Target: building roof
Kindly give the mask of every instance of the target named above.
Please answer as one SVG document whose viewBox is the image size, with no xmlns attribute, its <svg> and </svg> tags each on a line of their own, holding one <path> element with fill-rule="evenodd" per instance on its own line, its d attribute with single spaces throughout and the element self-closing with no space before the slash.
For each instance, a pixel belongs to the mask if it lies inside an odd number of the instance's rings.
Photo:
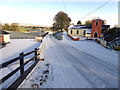
<svg viewBox="0 0 120 90">
<path fill-rule="evenodd" d="M 86 33 L 92 33 L 92 29 L 85 29 Z"/>
<path fill-rule="evenodd" d="M 100 20 L 104 21 L 98 17 L 94 19 L 92 20 L 95 21 L 93 20 L 97 21 L 95 20 Z"/>
<path fill-rule="evenodd" d="M 70 29 L 83 29 L 87 28 L 91 29 L 92 27 L 92 25 L 73 25 L 68 28 Z"/>
<path fill-rule="evenodd" d="M 106 29 L 110 28 L 110 25 L 102 25 L 102 29 Z"/>
<path fill-rule="evenodd" d="M 92 25 L 72 25 L 68 28 L 71 29 L 92 29 Z M 102 29 L 106 29 L 110 28 L 110 25 L 102 25 Z"/>
<path fill-rule="evenodd" d="M 45 30 L 39 29 L 30 29 L 27 31 L 43 31 Z"/>
<path fill-rule="evenodd" d="M 0 30 L 0 35 L 5 34 L 11 34 L 7 32 L 8 31 Z"/>
</svg>

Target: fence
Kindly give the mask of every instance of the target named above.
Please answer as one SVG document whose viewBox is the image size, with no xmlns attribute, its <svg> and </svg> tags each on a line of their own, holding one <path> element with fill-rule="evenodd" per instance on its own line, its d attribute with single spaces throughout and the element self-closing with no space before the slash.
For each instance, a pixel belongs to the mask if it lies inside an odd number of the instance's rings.
<svg viewBox="0 0 120 90">
<path fill-rule="evenodd" d="M 75 41 L 79 41 L 81 39 L 78 37 L 72 36 L 68 34 L 68 35 L 71 39 Z"/>
<path fill-rule="evenodd" d="M 16 79 L 18 80 L 14 80 L 16 81 L 12 83 L 7 89 L 8 89 L 12 88 L 17 89 L 18 87 L 27 76 L 36 65 L 38 63 L 39 59 L 36 57 L 39 57 L 37 56 L 41 54 L 37 53 L 39 49 L 35 48 L 36 49 L 32 51 L 25 54 L 23 52 L 19 54 L 19 56 L 6 62 L 2 64 L 0 64 L 0 69 L 4 68 L 13 63 L 19 60 L 20 64 L 20 66 L 16 68 L 16 69 L 12 71 L 1 79 L 0 82 L 1 85 L 3 83 L 16 73 L 16 72 L 20 70 L 20 77 Z M 30 61 L 34 60 L 36 61 L 25 71 L 24 69 L 24 66 L 30 62 Z M 24 57 L 29 55 L 34 53 L 34 56 L 31 58 L 26 62 L 24 62 Z"/>
<path fill-rule="evenodd" d="M 117 38 L 112 41 L 108 42 L 109 47 L 112 49 L 118 48 L 119 51 L 120 49 L 120 37 Z"/>
<path fill-rule="evenodd" d="M 40 36 L 45 37 L 49 32 L 44 33 L 46 34 L 44 34 Z"/>
<path fill-rule="evenodd" d="M 108 44 L 107 41 L 106 41 L 102 39 L 98 38 L 97 41 L 97 42 L 101 44 L 102 46 L 107 47 Z"/>
</svg>

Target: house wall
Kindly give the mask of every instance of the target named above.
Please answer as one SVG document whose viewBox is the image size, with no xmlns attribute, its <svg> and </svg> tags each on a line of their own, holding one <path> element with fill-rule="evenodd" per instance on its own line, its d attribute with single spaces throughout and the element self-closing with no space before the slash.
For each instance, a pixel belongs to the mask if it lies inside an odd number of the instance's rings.
<svg viewBox="0 0 120 90">
<path fill-rule="evenodd" d="M 0 43 L 3 43 L 4 41 L 3 35 L 0 35 Z"/>
<path fill-rule="evenodd" d="M 4 39 L 4 43 L 9 43 L 10 41 L 10 34 L 6 34 L 8 35 L 3 35 Z"/>
<path fill-rule="evenodd" d="M 90 38 L 91 38 L 91 34 L 86 33 L 85 36 L 85 37 Z"/>
<path fill-rule="evenodd" d="M 81 29 L 69 29 L 68 32 L 69 35 L 81 37 L 82 36 L 84 36 L 84 31 L 86 30 Z M 71 30 L 72 30 L 72 34 L 71 35 Z M 78 34 L 77 35 L 77 30 L 78 30 Z"/>
<path fill-rule="evenodd" d="M 36 42 L 38 42 L 42 40 L 42 37 L 40 37 L 36 36 L 35 39 Z"/>
</svg>

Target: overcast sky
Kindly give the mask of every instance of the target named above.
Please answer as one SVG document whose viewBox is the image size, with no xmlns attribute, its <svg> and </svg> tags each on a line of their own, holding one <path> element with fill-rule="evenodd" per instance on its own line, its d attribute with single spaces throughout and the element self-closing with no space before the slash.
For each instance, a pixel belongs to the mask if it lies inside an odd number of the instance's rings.
<svg viewBox="0 0 120 90">
<path fill-rule="evenodd" d="M 82 23 L 84 23 L 84 21 L 92 19 L 94 17 L 99 17 L 102 19 L 106 20 L 107 24 L 111 25 L 111 27 L 112 27 L 117 24 L 118 24 L 118 0 L 110 0 L 110 2 L 103 7 L 98 10 L 90 15 L 86 17 L 83 20 L 82 18 L 88 14 L 93 11 L 97 8 L 102 5 L 109 0 L 89 0 L 89 3 L 88 0 L 56 0 L 56 3 L 55 0 L 0 0 L 0 22 L 3 23 L 14 23 L 12 22 L 21 23 L 29 23 L 37 25 L 43 25 L 52 26 L 54 17 L 59 11 L 63 11 L 67 13 L 70 18 L 72 19 L 72 23 L 74 23 L 76 24 L 78 20 L 81 20 Z"/>
</svg>

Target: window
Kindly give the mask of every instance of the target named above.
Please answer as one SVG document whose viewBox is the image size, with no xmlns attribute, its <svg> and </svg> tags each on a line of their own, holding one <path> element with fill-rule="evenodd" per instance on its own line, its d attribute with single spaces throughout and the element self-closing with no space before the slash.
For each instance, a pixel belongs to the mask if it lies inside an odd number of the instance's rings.
<svg viewBox="0 0 120 90">
<path fill-rule="evenodd" d="M 77 34 L 79 34 L 79 30 L 77 30 Z"/>
<path fill-rule="evenodd" d="M 71 33 L 72 35 L 72 31 L 71 29 Z"/>
<path fill-rule="evenodd" d="M 94 38 L 97 38 L 98 37 L 98 33 L 96 31 L 94 34 Z"/>
<path fill-rule="evenodd" d="M 96 22 L 96 27 L 98 24 L 98 22 Z"/>
<path fill-rule="evenodd" d="M 86 31 L 84 29 L 83 35 L 87 34 L 86 33 Z"/>
</svg>

